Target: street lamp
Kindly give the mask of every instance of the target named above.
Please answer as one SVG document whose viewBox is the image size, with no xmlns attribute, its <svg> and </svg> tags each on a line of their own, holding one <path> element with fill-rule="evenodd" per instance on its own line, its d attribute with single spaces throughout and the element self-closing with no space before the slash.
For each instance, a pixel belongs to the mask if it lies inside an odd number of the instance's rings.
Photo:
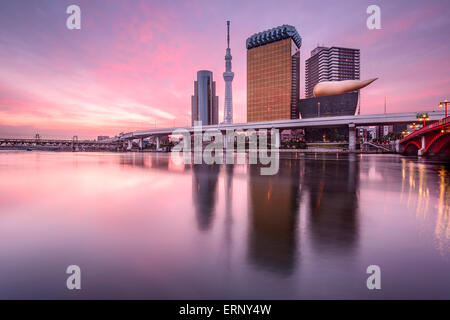
<svg viewBox="0 0 450 320">
<path fill-rule="evenodd" d="M 423 120 L 423 127 L 425 127 L 426 121 L 430 119 L 428 113 L 418 113 L 416 116 L 416 117 L 419 121 L 422 120 Z"/>
<path fill-rule="evenodd" d="M 447 110 L 448 100 L 446 99 L 442 102 L 440 102 L 439 106 L 440 108 L 445 107 L 445 117 L 447 117 Z"/>
<path fill-rule="evenodd" d="M 320 117 L 320 102 L 318 102 L 318 117 Z"/>
</svg>

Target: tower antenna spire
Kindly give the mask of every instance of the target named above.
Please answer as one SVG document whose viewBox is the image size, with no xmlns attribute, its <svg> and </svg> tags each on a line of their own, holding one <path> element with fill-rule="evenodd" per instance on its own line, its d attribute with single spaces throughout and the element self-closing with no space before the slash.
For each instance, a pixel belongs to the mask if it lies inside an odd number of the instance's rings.
<svg viewBox="0 0 450 320">
<path fill-rule="evenodd" d="M 229 44 L 230 38 L 229 33 L 230 21 L 227 21 L 227 48 L 229 48 Z"/>
</svg>

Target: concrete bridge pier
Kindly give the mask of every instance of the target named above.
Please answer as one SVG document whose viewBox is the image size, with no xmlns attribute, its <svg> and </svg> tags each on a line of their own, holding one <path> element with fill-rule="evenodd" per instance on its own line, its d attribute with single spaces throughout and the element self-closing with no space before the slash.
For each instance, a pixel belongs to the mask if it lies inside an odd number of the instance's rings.
<svg viewBox="0 0 450 320">
<path fill-rule="evenodd" d="M 352 124 L 349 124 L 349 151 L 356 151 L 356 127 L 354 123 L 350 123 Z"/>
<path fill-rule="evenodd" d="M 418 150 L 418 156 L 422 156 L 424 151 L 426 148 L 426 144 L 425 135 L 422 135 L 421 140 L 421 149 Z"/>
<path fill-rule="evenodd" d="M 127 146 L 126 150 L 129 151 L 132 149 L 132 140 L 130 139 L 128 140 L 127 141 Z"/>
<path fill-rule="evenodd" d="M 156 150 L 158 151 L 160 148 L 160 137 L 158 136 L 156 136 Z"/>
<path fill-rule="evenodd" d="M 400 142 L 400 140 L 396 140 L 395 143 L 395 149 L 396 153 L 403 153 L 404 149 L 403 151 L 403 146 Z"/>
<path fill-rule="evenodd" d="M 280 136 L 281 132 L 279 130 L 275 135 L 274 147 L 276 148 L 280 148 Z"/>
<path fill-rule="evenodd" d="M 224 150 L 227 149 L 227 140 L 226 133 L 224 133 L 222 134 L 223 144 L 223 148 Z"/>
<path fill-rule="evenodd" d="M 144 145 L 144 139 L 142 138 L 140 138 L 138 144 L 139 142 L 139 150 L 141 150 L 142 152 Z"/>
</svg>

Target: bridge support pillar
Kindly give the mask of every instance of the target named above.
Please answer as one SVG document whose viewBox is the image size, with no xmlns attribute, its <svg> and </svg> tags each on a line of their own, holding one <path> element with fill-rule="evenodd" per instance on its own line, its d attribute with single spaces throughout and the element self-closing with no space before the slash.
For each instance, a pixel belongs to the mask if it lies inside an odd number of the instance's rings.
<svg viewBox="0 0 450 320">
<path fill-rule="evenodd" d="M 127 149 L 129 152 L 132 148 L 132 140 L 130 139 L 131 140 L 127 140 Z"/>
<path fill-rule="evenodd" d="M 421 140 L 421 149 L 418 150 L 418 155 L 421 156 L 422 156 L 424 151 L 426 147 L 426 144 L 425 137 L 426 136 L 422 135 Z"/>
<path fill-rule="evenodd" d="M 222 133 L 223 144 L 223 148 L 224 150 L 227 149 L 227 137 L 225 132 L 223 135 Z"/>
<path fill-rule="evenodd" d="M 278 131 L 275 135 L 274 147 L 278 149 L 279 147 L 280 149 L 280 132 Z"/>
<path fill-rule="evenodd" d="M 158 151 L 160 148 L 160 138 L 158 135 L 156 138 L 156 150 Z"/>
<path fill-rule="evenodd" d="M 400 140 L 396 140 L 395 143 L 395 149 L 396 153 L 402 153 L 403 151 L 403 146 L 400 144 Z"/>
<path fill-rule="evenodd" d="M 356 149 L 356 128 L 354 123 L 350 123 L 352 124 L 349 124 L 349 151 L 355 151 Z"/>
<path fill-rule="evenodd" d="M 140 139 L 139 140 L 139 150 L 143 150 L 144 145 L 144 141 L 143 140 L 145 139 L 142 138 Z"/>
</svg>

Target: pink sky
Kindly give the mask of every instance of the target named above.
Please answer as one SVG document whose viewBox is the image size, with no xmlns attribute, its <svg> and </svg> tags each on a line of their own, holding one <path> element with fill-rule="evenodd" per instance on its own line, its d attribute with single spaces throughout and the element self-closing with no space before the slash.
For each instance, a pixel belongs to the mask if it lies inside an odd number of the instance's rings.
<svg viewBox="0 0 450 320">
<path fill-rule="evenodd" d="M 361 48 L 361 79 L 380 77 L 377 81 L 361 91 L 361 114 L 382 113 L 386 95 L 388 112 L 436 110 L 439 101 L 449 97 L 450 72 L 448 33 L 450 29 L 448 1 L 289 1 L 112 1 L 18 1 L 0 2 L 0 137 L 31 137 L 38 132 L 44 137 L 67 138 L 77 134 L 81 139 L 149 128 L 190 125 L 190 99 L 197 70 L 205 69 L 212 70 L 217 84 L 219 98 L 220 122 L 223 118 L 224 82 L 222 76 L 226 43 L 226 20 L 231 20 L 231 47 L 235 77 L 233 82 L 234 122 L 246 122 L 246 55 L 245 40 L 254 33 L 284 24 L 290 24 L 296 27 L 303 40 L 301 51 L 301 96 L 304 96 L 304 61 L 317 44 Z M 66 6 L 78 3 L 82 12 L 82 30 L 68 30 L 66 26 Z M 366 26 L 366 7 L 371 4 L 378 4 L 381 8 L 382 30 L 368 30 Z"/>
</svg>

